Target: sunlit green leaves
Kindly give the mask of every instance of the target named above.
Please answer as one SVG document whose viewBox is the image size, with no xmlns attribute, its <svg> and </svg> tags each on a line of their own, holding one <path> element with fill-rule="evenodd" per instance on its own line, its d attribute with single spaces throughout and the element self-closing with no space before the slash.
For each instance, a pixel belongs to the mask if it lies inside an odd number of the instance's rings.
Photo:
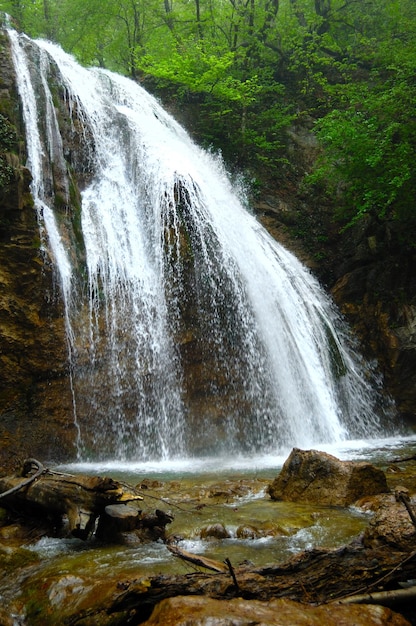
<svg viewBox="0 0 416 626">
<path fill-rule="evenodd" d="M 416 155 L 416 122 L 407 106 L 411 101 L 416 102 L 416 87 L 402 78 L 394 77 L 369 89 L 368 85 L 361 85 L 361 90 L 353 89 L 350 104 L 344 109 L 336 109 L 324 117 L 317 125 L 317 134 L 325 149 L 319 167 L 310 178 L 310 182 L 326 181 L 333 194 L 343 188 L 342 217 L 352 223 L 368 212 L 382 219 L 409 219 L 409 212 L 416 189 L 416 178 L 414 170 Z"/>
</svg>

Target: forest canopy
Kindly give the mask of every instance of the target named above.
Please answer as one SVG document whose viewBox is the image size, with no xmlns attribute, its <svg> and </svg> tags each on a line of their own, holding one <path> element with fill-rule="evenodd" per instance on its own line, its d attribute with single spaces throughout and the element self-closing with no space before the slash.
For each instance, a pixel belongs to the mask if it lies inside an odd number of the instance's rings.
<svg viewBox="0 0 416 626">
<path fill-rule="evenodd" d="M 315 170 L 307 177 L 307 184 L 324 188 L 326 193 L 338 199 L 338 218 L 348 225 L 369 214 L 380 220 L 400 220 L 405 226 L 415 221 L 413 207 L 416 189 L 414 166 L 416 154 L 416 2 L 410 0 L 0 0 L 0 8 L 12 16 L 19 28 L 32 37 L 42 37 L 55 41 L 85 65 L 98 65 L 149 83 L 160 92 L 164 90 L 173 101 L 198 107 L 197 122 L 193 130 L 202 144 L 220 150 L 228 163 L 275 181 L 288 173 L 287 130 L 295 121 L 310 120 L 323 149 Z"/>
</svg>

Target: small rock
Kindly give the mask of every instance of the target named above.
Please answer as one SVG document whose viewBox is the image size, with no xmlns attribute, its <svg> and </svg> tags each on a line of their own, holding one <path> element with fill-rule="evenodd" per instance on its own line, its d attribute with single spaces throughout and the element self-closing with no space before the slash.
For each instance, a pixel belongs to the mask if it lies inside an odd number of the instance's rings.
<svg viewBox="0 0 416 626">
<path fill-rule="evenodd" d="M 51 606 L 59 606 L 64 602 L 68 600 L 68 598 L 76 594 L 80 594 L 84 591 L 85 585 L 84 580 L 78 576 L 68 575 L 62 577 L 49 587 L 48 595 Z"/>
<path fill-rule="evenodd" d="M 236 532 L 236 536 L 240 539 L 254 539 L 258 538 L 262 536 L 262 533 L 256 528 L 252 526 L 244 526 L 242 525 L 237 528 Z"/>
<path fill-rule="evenodd" d="M 200 537 L 202 539 L 212 538 L 217 539 L 224 539 L 232 537 L 230 534 L 224 526 L 224 525 L 220 523 L 216 523 L 208 526 L 202 529 L 201 528 Z"/>
</svg>

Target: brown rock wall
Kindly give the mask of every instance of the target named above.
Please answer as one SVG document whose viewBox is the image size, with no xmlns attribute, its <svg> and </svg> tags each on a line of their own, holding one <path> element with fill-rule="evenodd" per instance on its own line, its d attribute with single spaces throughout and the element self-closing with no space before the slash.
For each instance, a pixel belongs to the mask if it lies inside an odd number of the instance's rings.
<svg viewBox="0 0 416 626">
<path fill-rule="evenodd" d="M 332 290 L 335 301 L 353 325 L 366 348 L 368 354 L 377 358 L 387 388 L 395 400 L 401 419 L 410 425 L 416 425 L 416 253 L 401 243 L 399 233 L 394 225 L 387 225 L 383 227 L 369 218 L 364 222 L 343 235 L 337 272 Z"/>
<path fill-rule="evenodd" d="M 8 38 L 3 32 L 0 36 L 0 186 L 0 468 L 5 469 L 15 466 L 23 456 L 38 456 L 42 458 L 64 458 L 73 448 L 72 404 L 68 374 L 67 352 L 62 304 L 50 264 L 41 249 L 37 217 L 30 191 L 31 176 L 25 165 L 26 158 L 23 133 L 13 67 L 11 62 Z"/>
</svg>

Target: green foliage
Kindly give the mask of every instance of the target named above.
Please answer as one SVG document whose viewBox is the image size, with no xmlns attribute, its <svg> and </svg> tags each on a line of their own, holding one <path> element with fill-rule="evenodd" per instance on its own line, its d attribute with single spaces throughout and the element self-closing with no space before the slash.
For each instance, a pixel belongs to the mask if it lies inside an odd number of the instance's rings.
<svg viewBox="0 0 416 626">
<path fill-rule="evenodd" d="M 416 133 L 414 116 L 416 55 L 416 3 L 412 0 L 225 0 L 164 0 L 0 0 L 0 8 L 14 16 L 29 35 L 48 37 L 57 41 L 84 64 L 95 64 L 139 78 L 150 76 L 158 89 L 168 90 L 169 98 L 178 104 L 196 102 L 200 114 L 195 123 L 196 136 L 202 144 L 221 150 L 228 163 L 254 170 L 254 175 L 276 179 L 287 164 L 286 132 L 297 113 L 317 119 L 316 132 L 323 149 L 323 156 L 308 181 L 326 187 L 339 206 L 338 217 L 349 224 L 370 213 L 382 220 L 397 219 L 407 225 L 414 220 L 412 202 L 416 187 L 414 171 Z"/>
<path fill-rule="evenodd" d="M 13 168 L 9 164 L 6 158 L 2 155 L 0 155 L 0 188 L 6 187 L 12 182 L 14 175 Z"/>
<path fill-rule="evenodd" d="M 180 86 L 179 93 L 189 91 L 199 93 L 207 92 L 230 101 L 247 100 L 260 88 L 256 85 L 256 77 L 243 81 L 239 81 L 230 75 L 230 70 L 233 65 L 235 54 L 229 51 L 224 54 L 217 54 L 213 51 L 208 51 L 199 43 L 186 42 L 181 50 L 175 51 L 167 57 L 158 59 L 149 55 L 136 55 L 136 65 L 141 72 L 150 74 L 166 83 L 175 83 Z"/>
<path fill-rule="evenodd" d="M 7 158 L 6 153 L 11 152 L 15 147 L 17 139 L 15 128 L 4 116 L 0 114 L 0 188 L 6 187 L 11 183 L 14 178 L 14 171 Z"/>
<path fill-rule="evenodd" d="M 15 147 L 17 139 L 16 130 L 14 126 L 2 115 L 0 113 L 0 150 L 4 152 L 10 151 Z"/>
<path fill-rule="evenodd" d="M 416 195 L 416 177 L 414 167 L 416 155 L 416 120 L 412 113 L 416 99 L 416 54 L 409 31 L 416 35 L 416 22 L 414 12 L 410 11 L 405 29 L 401 32 L 396 29 L 404 27 L 403 5 L 400 14 L 392 11 L 392 6 L 386 7 L 395 19 L 389 24 L 385 13 L 382 27 L 390 38 L 390 43 L 373 39 L 360 40 L 362 47 L 361 64 L 367 65 L 371 57 L 371 65 L 364 71 L 357 69 L 359 63 L 351 69 L 349 81 L 326 87 L 327 98 L 334 103 L 334 108 L 317 122 L 316 131 L 324 151 L 315 171 L 309 178 L 309 182 L 325 184 L 330 192 L 339 197 L 339 217 L 348 225 L 355 222 L 365 215 L 370 214 L 381 220 L 398 220 L 403 223 L 404 230 L 416 222 L 416 217 L 411 200 Z"/>
</svg>

